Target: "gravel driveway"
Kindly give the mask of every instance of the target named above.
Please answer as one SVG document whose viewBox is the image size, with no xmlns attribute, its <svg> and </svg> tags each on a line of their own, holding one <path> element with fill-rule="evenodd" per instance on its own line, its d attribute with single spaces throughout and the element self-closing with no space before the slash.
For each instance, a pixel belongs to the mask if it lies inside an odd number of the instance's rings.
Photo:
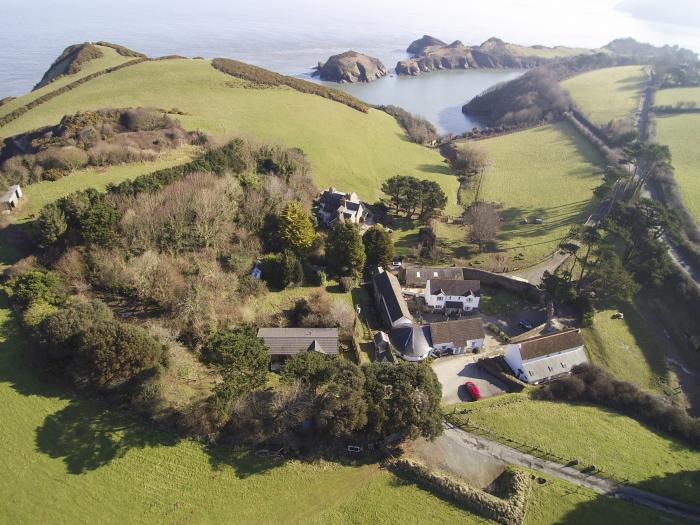
<svg viewBox="0 0 700 525">
<path fill-rule="evenodd" d="M 437 376 L 442 386 L 442 402 L 446 404 L 453 404 L 471 400 L 464 385 L 466 381 L 472 381 L 479 389 L 482 397 L 487 398 L 507 392 L 506 386 L 489 374 L 479 368 L 475 363 L 477 356 L 472 354 L 446 357 L 435 360 L 431 365 Z"/>
</svg>

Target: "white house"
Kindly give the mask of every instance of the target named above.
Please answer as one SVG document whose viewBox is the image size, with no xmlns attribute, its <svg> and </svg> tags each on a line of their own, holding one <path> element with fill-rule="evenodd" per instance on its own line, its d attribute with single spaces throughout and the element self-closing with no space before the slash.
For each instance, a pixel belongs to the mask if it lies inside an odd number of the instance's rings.
<svg viewBox="0 0 700 525">
<path fill-rule="evenodd" d="M 480 295 L 480 281 L 474 280 L 434 279 L 429 279 L 426 283 L 424 295 L 426 304 L 438 310 L 444 310 L 471 311 L 479 307 Z"/>
<path fill-rule="evenodd" d="M 334 188 L 330 188 L 322 192 L 318 199 L 318 215 L 322 222 L 328 226 L 333 225 L 336 221 L 345 222 L 349 222 L 355 224 L 373 224 L 374 221 L 373 216 L 367 205 L 361 201 L 355 192 L 349 193 L 340 192 Z"/>
<path fill-rule="evenodd" d="M 431 345 L 435 350 L 442 351 L 446 351 L 450 350 L 455 354 L 462 354 L 469 351 L 472 352 L 482 347 L 484 343 L 485 334 L 481 317 L 473 317 L 471 318 L 433 323 L 430 324 Z"/>
<path fill-rule="evenodd" d="M 17 207 L 19 201 L 23 195 L 20 185 L 14 185 L 9 187 L 0 200 L 2 204 L 3 209 L 10 211 Z"/>
<path fill-rule="evenodd" d="M 536 384 L 570 373 L 572 367 L 588 362 L 580 330 L 572 329 L 536 337 L 517 343 L 509 344 L 506 349 L 505 360 L 516 376 L 524 382 Z"/>
</svg>

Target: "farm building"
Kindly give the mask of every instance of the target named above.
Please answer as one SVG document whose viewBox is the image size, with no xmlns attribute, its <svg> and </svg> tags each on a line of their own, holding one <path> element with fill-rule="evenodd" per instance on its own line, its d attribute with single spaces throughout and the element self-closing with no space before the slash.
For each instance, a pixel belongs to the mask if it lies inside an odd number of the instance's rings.
<svg viewBox="0 0 700 525">
<path fill-rule="evenodd" d="M 426 286 L 428 279 L 440 279 L 459 280 L 463 279 L 463 269 L 455 267 L 447 267 L 439 268 L 408 266 L 402 269 L 400 276 L 406 287 L 411 288 L 422 288 Z"/>
<path fill-rule="evenodd" d="M 471 311 L 479 307 L 480 293 L 480 281 L 474 280 L 438 279 L 431 278 L 427 281 L 424 296 L 426 304 L 438 310 L 467 311 Z"/>
<path fill-rule="evenodd" d="M 8 188 L 6 192 L 2 195 L 2 199 L 1 199 L 3 210 L 8 210 L 10 211 L 17 207 L 18 204 L 23 195 L 20 185 L 13 185 Z"/>
<path fill-rule="evenodd" d="M 399 353 L 404 360 L 416 362 L 422 361 L 430 355 L 432 349 L 428 341 L 430 327 L 414 324 L 410 324 L 396 327 L 390 330 L 389 334 L 389 338 L 392 345 Z"/>
<path fill-rule="evenodd" d="M 461 354 L 481 348 L 484 344 L 485 334 L 482 321 L 480 317 L 472 317 L 472 318 L 440 322 L 429 324 L 431 345 L 435 350 L 442 351 L 446 351 L 450 350 L 455 354 Z"/>
<path fill-rule="evenodd" d="M 413 320 L 405 300 L 402 295 L 401 288 L 396 277 L 380 268 L 378 273 L 373 277 L 374 297 L 377 307 L 384 322 L 389 329 L 398 326 L 411 324 Z"/>
<path fill-rule="evenodd" d="M 277 367 L 287 358 L 304 351 L 314 351 L 331 355 L 339 355 L 339 341 L 337 328 L 259 328 L 258 333 L 258 338 L 262 339 L 271 356 L 273 369 Z"/>
<path fill-rule="evenodd" d="M 362 202 L 355 192 L 350 193 L 346 193 L 338 191 L 334 188 L 330 188 L 322 192 L 317 201 L 318 205 L 318 216 L 325 225 L 330 226 L 338 221 L 343 222 L 349 222 L 355 224 L 374 224 L 373 216 L 367 204 Z"/>
<path fill-rule="evenodd" d="M 510 344 L 506 347 L 505 359 L 507 363 L 517 377 L 527 383 L 536 384 L 550 380 L 570 373 L 572 367 L 588 361 L 585 351 L 583 338 L 579 330 L 573 329 L 540 336 L 516 343 Z"/>
</svg>

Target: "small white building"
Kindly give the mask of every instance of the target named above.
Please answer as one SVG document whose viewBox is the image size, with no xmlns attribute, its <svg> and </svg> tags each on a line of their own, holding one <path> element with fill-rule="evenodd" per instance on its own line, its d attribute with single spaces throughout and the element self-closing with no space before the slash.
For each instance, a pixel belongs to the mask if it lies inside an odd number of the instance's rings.
<svg viewBox="0 0 700 525">
<path fill-rule="evenodd" d="M 433 323 L 430 324 L 431 345 L 435 350 L 442 351 L 451 351 L 455 354 L 463 354 L 467 352 L 472 352 L 482 347 L 484 343 L 485 334 L 481 317 L 473 317 L 471 318 Z"/>
<path fill-rule="evenodd" d="M 525 383 L 536 384 L 551 380 L 560 376 L 569 374 L 574 366 L 588 362 L 584 346 L 584 341 L 579 329 L 574 329 L 543 335 L 517 343 L 509 344 L 506 349 L 505 360 L 516 376 Z"/>
<path fill-rule="evenodd" d="M 14 185 L 9 187 L 0 200 L 2 204 L 3 210 L 10 211 L 17 207 L 18 204 L 23 195 L 20 185 Z"/>
<path fill-rule="evenodd" d="M 429 279 L 426 283 L 424 295 L 426 304 L 437 310 L 449 310 L 464 311 L 468 312 L 478 308 L 480 299 L 480 281 L 474 280 L 434 279 Z"/>
</svg>

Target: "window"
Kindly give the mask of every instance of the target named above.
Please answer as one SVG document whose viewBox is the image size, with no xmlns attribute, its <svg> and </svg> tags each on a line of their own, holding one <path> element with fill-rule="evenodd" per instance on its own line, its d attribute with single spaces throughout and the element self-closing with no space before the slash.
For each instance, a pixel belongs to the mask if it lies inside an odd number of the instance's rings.
<svg viewBox="0 0 700 525">
<path fill-rule="evenodd" d="M 416 273 L 416 277 L 420 278 L 420 271 L 417 271 Z"/>
<path fill-rule="evenodd" d="M 553 372 L 553 368 L 552 367 L 548 365 L 548 370 L 551 372 Z"/>
<path fill-rule="evenodd" d="M 560 363 L 563 369 L 566 369 L 567 367 L 565 363 L 563 362 Z"/>
<path fill-rule="evenodd" d="M 534 372 L 533 374 L 532 370 L 529 370 L 528 372 L 530 376 L 534 376 Z"/>
<path fill-rule="evenodd" d="M 438 277 L 438 272 L 436 271 L 433 272 L 433 277 Z"/>
</svg>

